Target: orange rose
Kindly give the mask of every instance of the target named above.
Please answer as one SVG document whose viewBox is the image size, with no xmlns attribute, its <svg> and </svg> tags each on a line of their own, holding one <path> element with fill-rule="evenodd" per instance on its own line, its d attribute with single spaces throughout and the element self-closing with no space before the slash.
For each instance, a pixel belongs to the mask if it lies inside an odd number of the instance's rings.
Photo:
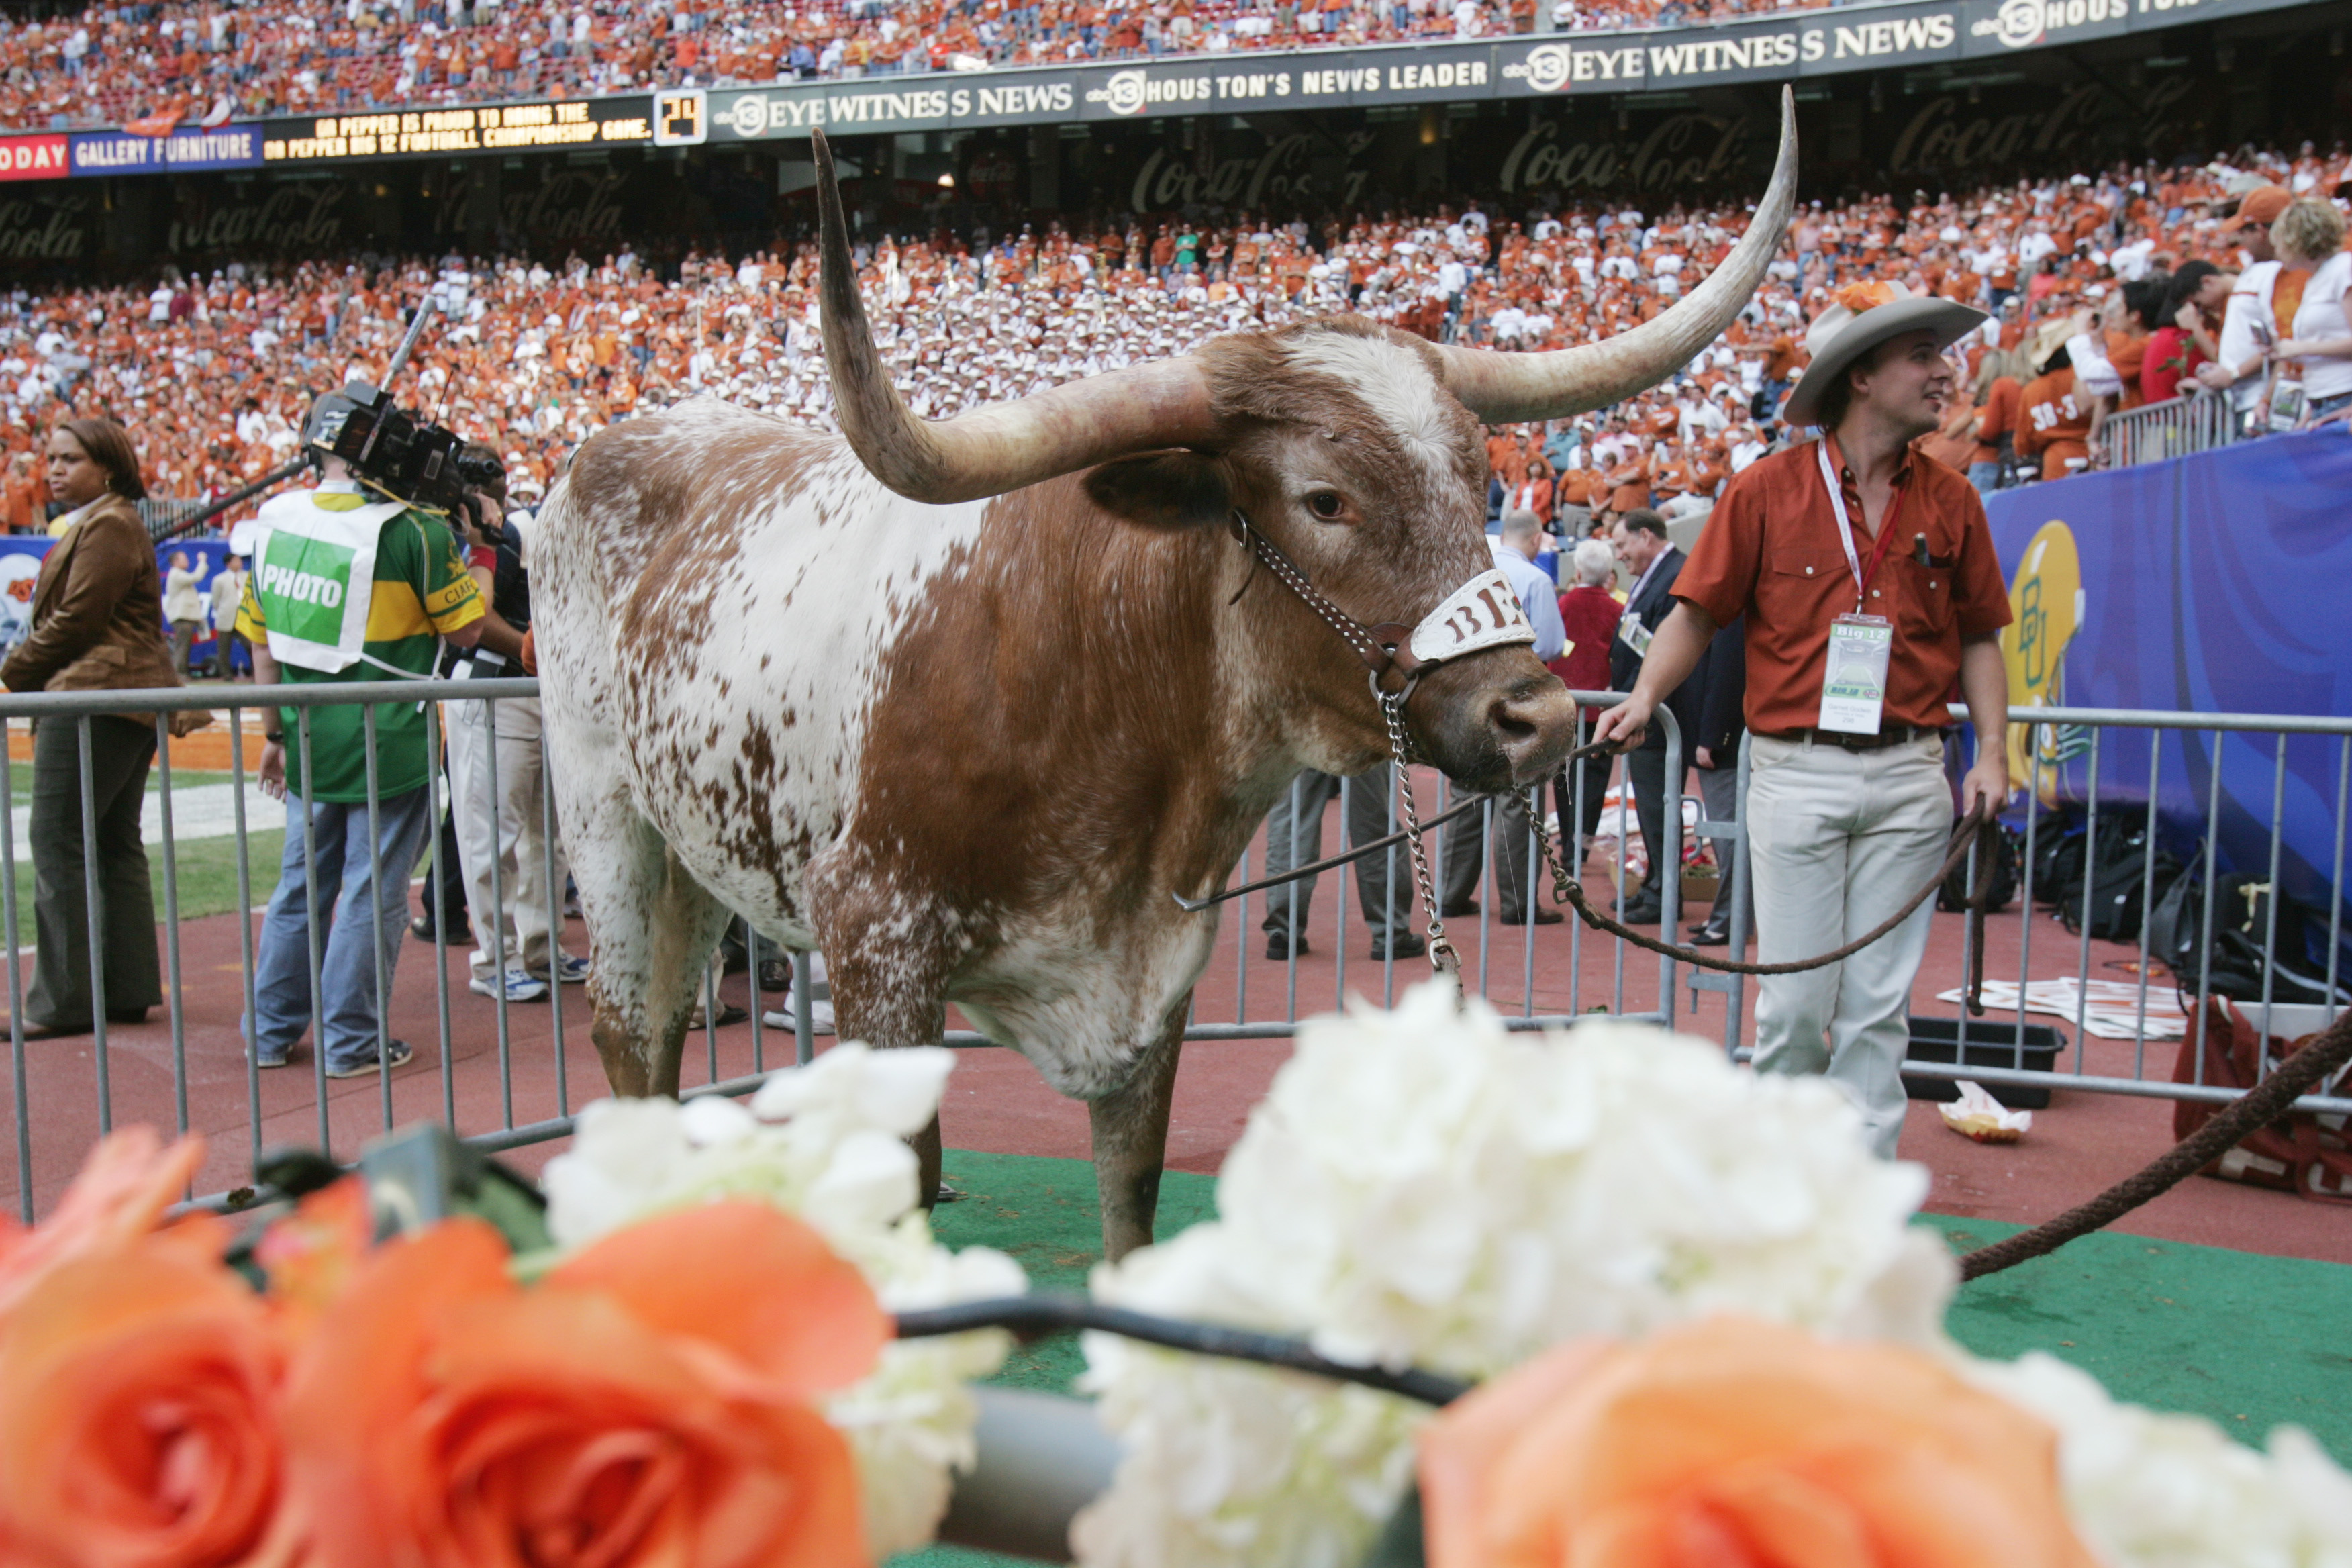
<svg viewBox="0 0 2352 1568">
<path fill-rule="evenodd" d="M 269 1310 L 244 1282 L 214 1261 L 161 1237 L 110 1255 L 70 1258 L 47 1270 L 16 1299 L 0 1346 L 0 1538 L 7 1562 L 53 1568 L 211 1568 L 284 1561 L 288 1536 L 270 1528 L 278 1516 L 281 1464 L 275 1416 L 281 1365 Z"/>
<path fill-rule="evenodd" d="M 180 1198 L 205 1155 L 204 1140 L 191 1133 L 167 1147 L 154 1129 L 141 1124 L 117 1131 L 94 1146 L 55 1212 L 37 1227 L 28 1230 L 9 1222 L 0 1231 L 0 1312 L 4 1312 L 47 1270 L 70 1258 L 120 1253 L 143 1241 L 155 1228 L 166 1209 Z"/>
<path fill-rule="evenodd" d="M 730 1202 L 684 1210 L 609 1236 L 525 1290 L 508 1276 L 506 1248 L 487 1225 L 459 1219 L 369 1257 L 298 1353 L 285 1416 L 292 1489 L 315 1533 L 319 1560 L 336 1568 L 845 1568 L 865 1563 L 852 1455 L 813 1403 L 866 1373 L 889 1334 L 888 1322 L 858 1274 L 802 1222 L 759 1203 Z"/>
<path fill-rule="evenodd" d="M 1421 1436 L 1420 1470 L 1431 1568 L 2092 1568 L 2095 1561 L 2074 1534 L 2059 1493 L 2054 1433 L 2036 1418 L 1967 1384 L 1929 1356 L 1897 1347 L 1826 1344 L 1800 1331 L 1721 1317 L 1632 1345 L 1589 1340 L 1560 1346 L 1452 1405 Z"/>
</svg>

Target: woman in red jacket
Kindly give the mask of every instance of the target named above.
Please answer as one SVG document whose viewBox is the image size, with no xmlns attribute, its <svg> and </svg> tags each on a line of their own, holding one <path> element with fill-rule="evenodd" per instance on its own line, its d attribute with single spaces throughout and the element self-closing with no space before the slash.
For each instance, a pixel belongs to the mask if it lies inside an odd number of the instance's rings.
<svg viewBox="0 0 2352 1568">
<path fill-rule="evenodd" d="M 1604 542 L 1589 538 L 1578 543 L 1566 568 L 1571 585 L 1559 595 L 1559 603 L 1566 640 L 1562 654 L 1547 664 L 1573 691 L 1604 691 L 1610 688 L 1610 652 L 1624 607 L 1612 589 L 1617 568 L 1613 552 Z M 1571 821 L 1580 825 L 1573 862 L 1579 865 L 1598 826 L 1615 759 L 1604 752 L 1580 760 L 1576 782 L 1582 799 L 1580 816 L 1565 779 L 1555 778 L 1556 805 L 1563 838 Z M 1587 706 L 1582 716 L 1589 722 L 1602 710 L 1599 706 Z"/>
</svg>

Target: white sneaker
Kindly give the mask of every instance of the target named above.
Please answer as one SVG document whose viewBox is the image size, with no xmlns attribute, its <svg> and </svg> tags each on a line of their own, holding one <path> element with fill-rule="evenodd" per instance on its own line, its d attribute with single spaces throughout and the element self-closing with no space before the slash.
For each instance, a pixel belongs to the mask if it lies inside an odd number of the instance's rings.
<svg viewBox="0 0 2352 1568">
<path fill-rule="evenodd" d="M 549 993 L 548 984 L 519 968 L 509 968 L 504 973 L 504 1000 L 510 1004 L 527 1004 L 544 1000 Z M 491 979 L 478 976 L 469 980 L 468 988 L 478 994 L 496 998 L 501 988 Z"/>
<path fill-rule="evenodd" d="M 832 1035 L 835 1033 L 835 1010 L 830 1001 L 819 997 L 811 1006 L 811 1026 L 813 1035 Z M 788 998 L 781 1006 L 762 1012 L 762 1022 L 765 1026 L 783 1029 L 796 1029 L 796 1021 L 793 998 Z"/>
</svg>

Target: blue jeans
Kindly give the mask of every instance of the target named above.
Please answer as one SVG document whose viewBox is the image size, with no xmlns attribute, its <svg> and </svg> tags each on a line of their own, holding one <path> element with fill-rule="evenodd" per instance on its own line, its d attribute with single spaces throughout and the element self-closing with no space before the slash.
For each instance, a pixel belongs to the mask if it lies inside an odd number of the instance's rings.
<svg viewBox="0 0 2352 1568">
<path fill-rule="evenodd" d="M 2000 465 L 1996 461 L 1972 462 L 1966 470 L 1969 480 L 1980 495 L 1991 495 L 1999 487 Z"/>
<path fill-rule="evenodd" d="M 383 875 L 378 884 L 371 864 L 368 808 L 364 803 L 306 803 L 289 795 L 281 879 L 268 906 L 257 963 L 257 1031 L 253 1018 L 245 1019 L 245 1037 L 263 1060 L 282 1059 L 321 1013 L 321 1041 L 328 1068 L 347 1068 L 374 1059 L 378 1049 L 377 966 L 382 965 L 383 994 L 389 997 L 407 919 L 406 890 L 425 828 L 427 790 L 422 787 L 379 800 L 376 856 Z M 335 900 L 329 924 L 320 933 L 322 1005 L 313 1008 L 310 977 L 309 900 L 304 821 L 308 812 L 316 850 L 315 879 L 322 896 Z"/>
</svg>

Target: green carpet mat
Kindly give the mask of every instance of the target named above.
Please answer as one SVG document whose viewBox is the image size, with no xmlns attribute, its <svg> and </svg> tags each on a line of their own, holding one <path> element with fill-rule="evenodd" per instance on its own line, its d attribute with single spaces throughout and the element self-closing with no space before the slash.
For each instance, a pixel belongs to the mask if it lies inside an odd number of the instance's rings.
<svg viewBox="0 0 2352 1568">
<path fill-rule="evenodd" d="M 2255 1445 L 2277 1424 L 2292 1422 L 2308 1428 L 2342 1462 L 2352 1464 L 2352 1348 L 2344 1344 L 2344 1324 L 2352 1321 L 2352 1268 L 2098 1233 L 2055 1254 L 1962 1288 L 1947 1322 L 1955 1339 L 1978 1354 L 2006 1359 L 2039 1348 L 2095 1373 L 2119 1399 L 2205 1415 Z M 1021 1262 L 1036 1289 L 1080 1289 L 1100 1249 L 1092 1168 L 1082 1161 L 949 1151 L 945 1171 L 966 1199 L 939 1212 L 937 1233 L 950 1247 L 997 1247 Z M 1075 1335 L 1051 1338 L 1016 1352 L 997 1381 L 1013 1385 L 1066 1393 L 1082 1366 Z M 1214 1178 L 1170 1171 L 1163 1180 L 1158 1229 L 1163 1238 L 1214 1215 Z M 2020 1228 L 1984 1221 L 1925 1216 L 1958 1251 L 1987 1245 Z M 950 1547 L 897 1558 L 896 1568 L 980 1568 L 1015 1561 Z"/>
</svg>

